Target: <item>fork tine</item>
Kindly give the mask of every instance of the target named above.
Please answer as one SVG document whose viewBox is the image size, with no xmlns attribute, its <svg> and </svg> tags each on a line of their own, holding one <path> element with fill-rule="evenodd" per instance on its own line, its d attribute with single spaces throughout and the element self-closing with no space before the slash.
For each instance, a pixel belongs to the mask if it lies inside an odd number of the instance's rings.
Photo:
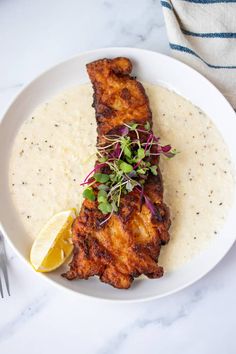
<svg viewBox="0 0 236 354">
<path fill-rule="evenodd" d="M 1 297 L 3 298 L 4 297 L 3 294 L 2 282 L 1 281 L 1 275 L 0 278 L 0 289 Z"/>
<path fill-rule="evenodd" d="M 3 261 L 2 270 L 4 277 L 5 282 L 8 295 L 10 296 L 10 291 L 9 282 L 8 275 L 7 271 L 6 262 Z"/>
<path fill-rule="evenodd" d="M 6 286 L 7 291 L 9 296 L 10 296 L 10 291 L 8 275 L 7 268 L 7 260 L 5 248 L 3 236 L 0 230 L 0 263 L 0 267 L 2 270 Z M 2 290 L 2 283 L 0 286 Z"/>
</svg>

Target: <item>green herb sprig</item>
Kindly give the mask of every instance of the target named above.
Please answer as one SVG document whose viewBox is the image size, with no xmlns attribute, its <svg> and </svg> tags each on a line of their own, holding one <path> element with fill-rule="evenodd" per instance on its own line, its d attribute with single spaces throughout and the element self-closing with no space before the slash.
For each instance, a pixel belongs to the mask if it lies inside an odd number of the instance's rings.
<svg viewBox="0 0 236 354">
<path fill-rule="evenodd" d="M 131 192 L 135 189 L 139 191 L 143 195 L 143 186 L 149 174 L 158 175 L 158 164 L 159 156 L 163 155 L 170 159 L 178 152 L 169 145 L 161 146 L 158 138 L 154 134 L 148 121 L 144 126 L 137 123 L 125 124 L 121 127 L 119 133 L 104 136 L 105 144 L 98 145 L 97 149 L 98 159 L 94 169 L 90 172 L 81 185 L 88 185 L 83 193 L 83 197 L 91 201 L 97 201 L 99 210 L 105 215 L 110 214 L 106 221 L 113 213 L 118 211 L 120 204 L 121 196 Z M 152 202 L 144 196 L 145 201 L 148 200 L 147 206 Z M 95 183 L 97 187 L 92 187 Z"/>
</svg>

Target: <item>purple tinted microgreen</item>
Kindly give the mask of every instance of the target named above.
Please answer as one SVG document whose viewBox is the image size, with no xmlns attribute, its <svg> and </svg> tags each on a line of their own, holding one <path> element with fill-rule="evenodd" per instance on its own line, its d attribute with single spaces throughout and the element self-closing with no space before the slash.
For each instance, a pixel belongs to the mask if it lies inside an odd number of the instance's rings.
<svg viewBox="0 0 236 354">
<path fill-rule="evenodd" d="M 159 144 L 160 138 L 158 137 L 153 134 L 153 141 L 157 143 L 158 144 Z"/>
<path fill-rule="evenodd" d="M 89 178 L 86 182 L 83 182 L 79 185 L 82 186 L 86 186 L 84 185 L 90 186 L 94 184 L 96 182 L 93 178 Z"/>
<path fill-rule="evenodd" d="M 149 134 L 149 131 L 138 128 L 139 129 L 135 129 L 139 132 L 142 133 Z"/>
<path fill-rule="evenodd" d="M 177 154 L 173 152 L 169 152 L 167 153 L 162 153 L 168 158 L 172 158 Z"/>
<path fill-rule="evenodd" d="M 153 139 L 153 135 L 152 132 L 149 136 L 145 145 L 145 149 L 144 152 L 146 153 L 147 150 L 151 144 L 151 142 Z"/>
<path fill-rule="evenodd" d="M 118 142 L 117 142 L 113 151 L 109 153 L 109 157 L 114 158 L 119 158 L 121 151 L 120 143 Z"/>
<path fill-rule="evenodd" d="M 171 149 L 171 145 L 165 145 L 167 146 L 163 146 L 161 147 L 162 151 L 162 152 L 166 153 L 170 151 Z"/>
<path fill-rule="evenodd" d="M 129 131 L 129 127 L 126 125 L 122 125 L 124 126 L 120 126 L 118 129 L 118 132 L 120 136 L 124 136 L 128 135 Z"/>
<path fill-rule="evenodd" d="M 115 134 L 110 134 L 103 136 L 103 141 L 98 147 L 98 162 L 90 173 L 86 177 L 84 181 L 81 185 L 88 185 L 88 189 L 91 185 L 95 183 L 95 190 L 98 192 L 94 195 L 98 203 L 98 208 L 104 215 L 109 214 L 108 218 L 102 221 L 102 223 L 108 221 L 112 214 L 118 211 L 120 203 L 121 196 L 136 190 L 140 193 L 140 206 L 143 200 L 153 215 L 160 219 L 157 209 L 148 197 L 144 193 L 144 185 L 146 180 L 150 174 L 157 175 L 158 171 L 158 165 L 154 164 L 158 159 L 153 160 L 151 156 L 156 156 L 163 155 L 169 158 L 173 157 L 177 152 L 171 149 L 170 145 L 160 145 L 159 140 L 154 134 L 148 121 L 145 125 L 134 122 L 128 125 L 126 123 L 115 130 Z M 101 169 L 106 165 L 106 170 L 104 169 L 102 174 Z M 90 190 L 84 194 L 91 194 Z M 106 146 L 103 142 L 107 141 Z"/>
<path fill-rule="evenodd" d="M 155 216 L 156 209 L 155 211 L 155 207 L 154 205 L 149 198 L 145 195 L 144 194 L 145 203 L 148 208 L 153 216 L 154 214 Z"/>
<path fill-rule="evenodd" d="M 101 164 L 96 164 L 93 170 L 91 171 L 90 172 L 85 178 L 83 182 L 80 184 L 82 185 L 87 183 L 88 179 L 93 173 L 106 165 L 106 163 L 99 163 Z"/>
</svg>

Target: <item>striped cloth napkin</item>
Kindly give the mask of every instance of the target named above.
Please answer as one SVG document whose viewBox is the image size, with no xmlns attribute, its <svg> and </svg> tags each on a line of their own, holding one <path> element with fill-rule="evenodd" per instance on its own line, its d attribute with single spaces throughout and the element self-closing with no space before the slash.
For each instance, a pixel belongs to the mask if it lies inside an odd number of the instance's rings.
<svg viewBox="0 0 236 354">
<path fill-rule="evenodd" d="M 195 68 L 216 85 L 236 109 L 236 0 L 162 0 L 161 3 L 163 10 L 171 49 L 175 57 Z"/>
</svg>

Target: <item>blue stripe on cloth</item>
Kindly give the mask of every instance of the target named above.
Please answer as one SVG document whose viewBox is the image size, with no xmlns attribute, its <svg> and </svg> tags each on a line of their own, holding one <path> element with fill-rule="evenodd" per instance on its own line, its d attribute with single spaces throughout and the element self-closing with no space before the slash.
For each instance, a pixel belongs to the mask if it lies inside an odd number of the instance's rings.
<svg viewBox="0 0 236 354">
<path fill-rule="evenodd" d="M 166 1 L 161 1 L 162 8 L 163 7 L 165 7 L 171 10 L 172 10 L 172 7 L 170 3 Z"/>
<path fill-rule="evenodd" d="M 199 33 L 188 31 L 184 29 L 181 28 L 182 33 L 186 35 L 195 36 L 193 37 L 210 38 L 236 38 L 236 33 L 231 32 L 219 33 Z"/>
<path fill-rule="evenodd" d="M 171 49 L 187 53 L 192 55 L 196 57 L 205 63 L 208 67 L 218 69 L 236 69 L 236 66 L 227 66 L 213 65 L 209 63 L 208 63 L 196 53 L 192 50 L 186 47 L 179 45 L 171 43 L 169 43 Z"/>
<path fill-rule="evenodd" d="M 181 0 L 184 1 L 192 3 L 206 4 L 221 3 L 236 3 L 236 0 Z"/>
</svg>

